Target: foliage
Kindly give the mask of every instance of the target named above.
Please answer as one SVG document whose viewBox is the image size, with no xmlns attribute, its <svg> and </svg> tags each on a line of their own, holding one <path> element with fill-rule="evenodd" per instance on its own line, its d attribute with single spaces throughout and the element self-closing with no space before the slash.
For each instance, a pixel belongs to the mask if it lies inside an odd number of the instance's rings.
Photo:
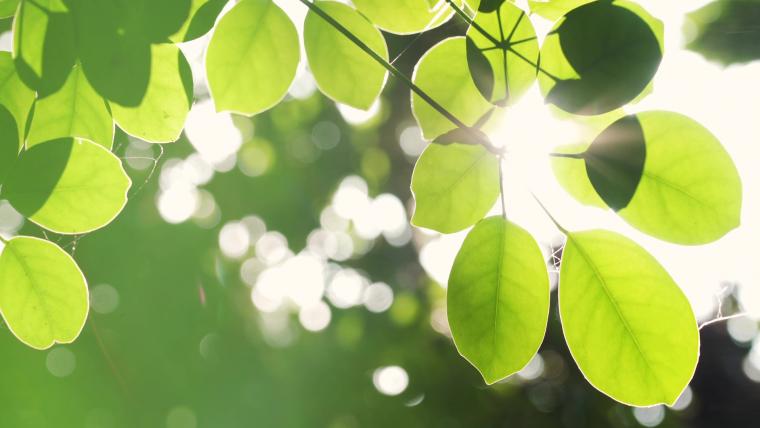
<svg viewBox="0 0 760 428">
<path fill-rule="evenodd" d="M 538 14 L 558 19 L 540 49 L 528 13 L 507 1 L 457 2 L 399 2 L 400 15 L 384 1 L 356 0 L 357 9 L 333 2 L 300 0 L 308 9 L 304 39 L 307 59 L 320 89 L 330 98 L 362 109 L 372 105 L 384 86 L 387 71 L 411 87 L 413 112 L 426 139 L 434 141 L 418 160 L 411 186 L 417 203 L 413 224 L 446 233 L 472 228 L 456 260 L 449 284 L 448 316 L 457 349 L 492 383 L 517 372 L 533 357 L 544 336 L 549 305 L 546 266 L 532 237 L 506 217 L 483 219 L 499 197 L 501 161 L 507 154 L 490 141 L 486 131 L 492 111 L 519 101 L 519 97 L 536 79 L 546 100 L 572 117 L 604 115 L 645 96 L 664 54 L 660 24 L 637 5 L 619 0 L 529 2 Z M 186 59 L 175 43 L 201 36 L 210 29 L 225 2 L 216 1 L 152 1 L 22 0 L 15 10 L 13 56 L 0 55 L 1 192 L 27 219 L 57 234 L 83 234 L 106 226 L 123 209 L 130 181 L 112 152 L 114 122 L 123 132 L 156 144 L 178 140 L 193 100 L 192 75 Z M 693 313 L 682 292 L 656 260 L 630 239 L 605 231 L 570 232 L 556 224 L 568 237 L 558 286 L 564 335 L 580 369 L 592 384 L 616 400 L 633 405 L 672 404 L 691 379 L 699 352 L 699 337 Z M 741 184 L 732 161 L 711 133 L 692 120 L 670 112 L 644 112 L 615 121 L 581 152 L 554 153 L 557 178 L 583 202 L 603 203 L 640 230 L 670 242 L 693 245 L 716 241 L 739 224 Z M 206 77 L 216 108 L 252 116 L 278 105 L 285 96 L 301 60 L 299 35 L 286 13 L 270 0 L 241 0 L 219 20 L 206 53 Z M 0 308 L 7 323 L 20 339 L 36 349 L 74 340 L 83 323 L 88 302 L 85 283 L 72 259 L 53 243 L 29 237 L 9 239 L 0 259 Z M 410 79 L 388 62 L 388 48 L 378 28 L 405 35 L 438 26 L 455 14 L 470 26 L 465 37 L 452 37 L 437 44 L 422 57 Z M 0 17 L 16 6 L 8 1 L 0 3 Z M 30 296 L 39 302 L 31 307 L 18 303 Z"/>
</svg>

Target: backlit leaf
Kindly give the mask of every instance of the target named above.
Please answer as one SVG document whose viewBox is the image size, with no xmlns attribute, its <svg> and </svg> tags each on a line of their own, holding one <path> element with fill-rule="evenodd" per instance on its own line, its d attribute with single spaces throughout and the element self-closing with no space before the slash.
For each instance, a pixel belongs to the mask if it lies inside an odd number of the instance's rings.
<svg viewBox="0 0 760 428">
<path fill-rule="evenodd" d="M 466 40 L 462 37 L 452 37 L 444 40 L 433 47 L 421 58 L 414 71 L 413 81 L 435 101 L 469 126 L 475 125 L 482 116 L 491 109 L 492 105 L 481 95 L 470 76 L 466 55 Z M 432 140 L 441 135 L 456 128 L 454 124 L 416 94 L 412 96 L 412 110 L 426 140 Z"/>
<path fill-rule="evenodd" d="M 310 68 L 321 91 L 336 101 L 364 110 L 368 110 L 382 90 L 388 73 L 384 68 L 325 20 L 312 11 L 307 14 L 304 26 L 304 44 Z M 364 17 L 347 5 L 330 1 L 319 1 L 316 5 L 342 25 L 379 55 L 387 60 L 389 56 L 383 35 Z"/>
<path fill-rule="evenodd" d="M 221 18 L 208 47 L 206 59 L 207 80 L 217 111 L 231 111 L 249 115 L 253 115 L 271 108 L 282 100 L 295 76 L 300 56 L 298 36 L 295 27 L 286 14 L 271 1 L 253 0 L 243 0 Z"/>
<path fill-rule="evenodd" d="M 179 31 L 178 31 L 170 37 L 171 41 L 177 43 L 189 41 L 203 36 L 211 30 L 219 14 L 228 0 L 191 0 L 191 5 L 188 17 Z"/>
<path fill-rule="evenodd" d="M 443 0 L 432 5 L 429 0 L 354 0 L 353 2 L 359 11 L 366 16 L 372 22 L 384 30 L 396 34 L 411 34 L 434 28 L 446 22 L 454 13 Z M 457 2 L 461 5 L 461 1 Z"/>
<path fill-rule="evenodd" d="M 156 44 L 151 46 L 151 70 L 150 77 L 145 94 L 139 104 L 135 106 L 122 106 L 115 102 L 110 103 L 114 119 L 121 129 L 129 134 L 149 142 L 158 143 L 164 143 L 176 141 L 180 136 L 193 99 L 193 86 L 190 66 L 181 51 L 174 44 Z"/>
<path fill-rule="evenodd" d="M 477 224 L 470 232 L 456 258 L 449 279 L 447 301 L 448 319 L 454 341 L 460 353 L 477 368 L 487 383 L 491 384 L 517 372 L 523 368 L 536 353 L 543 340 L 546 329 L 549 311 L 549 282 L 546 265 L 541 251 L 533 237 L 522 228 L 500 217 L 490 217 Z"/>
<path fill-rule="evenodd" d="M 658 69 L 662 56 L 662 47 L 654 29 L 638 14 L 629 8 L 618 5 L 614 2 L 598 1 L 575 8 L 558 21 L 551 33 L 547 37 L 541 51 L 541 65 L 539 73 L 539 83 L 547 101 L 566 111 L 577 114 L 594 115 L 609 112 L 634 100 L 646 89 Z"/>
<path fill-rule="evenodd" d="M 72 257 L 55 244 L 45 240 L 29 237 L 15 237 L 6 244 L 0 255 L 0 311 L 6 324 L 16 337 L 29 346 L 36 349 L 46 349 L 56 343 L 71 343 L 77 338 L 85 323 L 89 307 L 88 289 L 85 278 Z"/>
<path fill-rule="evenodd" d="M 418 160 L 413 173 L 411 187 L 417 205 L 411 221 L 414 225 L 431 229 L 444 233 L 453 233 L 471 226 L 483 218 L 494 205 L 499 195 L 499 173 L 498 158 L 481 146 L 457 144 L 446 145 L 432 144 L 427 147 Z"/>
<path fill-rule="evenodd" d="M 562 257 L 559 290 L 559 305 L 564 335 L 572 355 L 587 380 L 599 390 L 622 403 L 635 406 L 649 406 L 662 403 L 672 405 L 693 377 L 699 353 L 699 335 L 696 320 L 688 300 L 664 268 L 648 253 L 633 241 L 612 232 L 597 230 L 570 234 Z"/>
<path fill-rule="evenodd" d="M 497 11 L 487 13 L 481 12 L 476 15 L 475 22 L 467 31 L 467 55 L 469 68 L 476 85 L 486 99 L 497 105 L 503 105 L 516 102 L 520 97 L 535 81 L 539 59 L 539 51 L 538 42 L 534 28 L 527 14 L 512 3 L 504 2 Z M 482 56 L 487 60 L 488 70 L 482 60 Z"/>
<path fill-rule="evenodd" d="M 2 182 L 16 160 L 19 151 L 23 145 L 27 120 L 34 101 L 34 92 L 23 83 L 16 72 L 13 60 L 9 52 L 0 52 L 0 184 Z"/>
<path fill-rule="evenodd" d="M 529 5 L 531 12 L 552 21 L 557 20 L 571 10 L 577 7 L 591 2 L 596 0 L 528 0 Z"/>
<path fill-rule="evenodd" d="M 37 101 L 28 137 L 27 147 L 55 139 L 67 137 L 78 137 L 90 140 L 110 149 L 112 145 L 114 130 L 113 120 L 105 100 L 95 92 L 83 72 L 81 66 L 76 65 L 70 73 L 67 80 L 61 89 Z"/>
<path fill-rule="evenodd" d="M 67 234 L 79 234 L 89 232 L 107 225 L 120 213 L 127 201 L 127 192 L 131 183 L 118 158 L 102 146 L 85 140 L 63 139 L 39 144 L 24 152 L 9 175 L 0 195 L 11 203 L 16 210 L 35 223 L 53 232 Z"/>
<path fill-rule="evenodd" d="M 0 18 L 4 18 L 8 17 L 13 16 L 17 9 L 20 0 L 0 0 Z"/>
</svg>

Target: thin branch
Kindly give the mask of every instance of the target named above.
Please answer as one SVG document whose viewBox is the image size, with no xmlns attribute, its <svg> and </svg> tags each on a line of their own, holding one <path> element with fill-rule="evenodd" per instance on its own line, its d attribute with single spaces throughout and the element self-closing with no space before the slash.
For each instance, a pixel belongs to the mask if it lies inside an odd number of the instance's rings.
<svg viewBox="0 0 760 428">
<path fill-rule="evenodd" d="M 711 320 L 705 322 L 700 325 L 699 326 L 699 330 L 700 330 L 709 325 L 728 320 L 736 318 L 744 317 L 749 315 L 749 314 L 745 312 L 740 312 L 742 313 L 737 313 L 732 315 L 726 316 L 721 316 Z"/>
<path fill-rule="evenodd" d="M 299 1 L 341 33 L 353 43 L 390 72 L 395 77 L 399 79 L 416 94 L 442 115 L 459 128 L 467 129 L 469 127 L 444 107 L 434 100 L 420 88 L 408 77 L 369 47 L 349 30 L 313 3 L 307 0 L 301 0 Z"/>
<path fill-rule="evenodd" d="M 569 231 L 562 226 L 560 224 L 549 211 L 539 199 L 532 191 L 531 195 L 555 226 L 565 235 L 569 235 Z"/>
<path fill-rule="evenodd" d="M 457 5 L 451 0 L 446 0 L 447 4 L 469 25 L 476 29 L 480 33 L 490 41 L 496 46 L 500 46 L 503 44 L 499 41 L 484 29 L 468 15 Z"/>
<path fill-rule="evenodd" d="M 499 168 L 499 177 L 500 195 L 502 211 L 502 216 L 505 220 L 507 219 L 506 208 L 505 196 L 504 185 L 503 160 L 503 156 L 500 155 L 498 158 Z"/>
</svg>

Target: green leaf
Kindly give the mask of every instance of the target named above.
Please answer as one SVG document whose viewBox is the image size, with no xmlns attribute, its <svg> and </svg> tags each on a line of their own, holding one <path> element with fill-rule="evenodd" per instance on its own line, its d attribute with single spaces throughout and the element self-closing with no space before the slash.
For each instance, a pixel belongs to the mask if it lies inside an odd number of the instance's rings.
<svg viewBox="0 0 760 428">
<path fill-rule="evenodd" d="M 661 111 L 653 111 L 636 114 L 641 126 L 646 146 L 646 160 L 641 180 L 631 201 L 619 214 L 627 222 L 646 233 L 671 242 L 689 245 L 705 244 L 718 239 L 740 224 L 742 197 L 741 179 L 731 158 L 714 135 L 701 125 L 689 118 L 676 113 Z"/>
<path fill-rule="evenodd" d="M 15 17 L 14 30 L 14 48 L 13 53 L 19 75 L 28 86 L 38 92 L 43 96 L 53 93 L 63 85 L 76 59 L 75 25 L 67 6 L 62 0 L 37 0 L 22 2 Z"/>
<path fill-rule="evenodd" d="M 52 242 L 32 237 L 15 237 L 6 244 L 0 255 L 0 311 L 6 324 L 16 337 L 28 346 L 37 349 L 46 349 L 57 343 L 71 343 L 77 338 L 85 323 L 89 307 L 88 289 L 85 278 L 72 257 Z"/>
<path fill-rule="evenodd" d="M 552 157 L 551 162 L 551 166 L 554 174 L 561 187 L 578 201 L 585 205 L 606 209 L 607 205 L 598 194 L 588 178 L 582 158 L 574 159 Z M 582 143 L 559 146 L 553 150 L 557 153 L 575 154 L 581 154 L 588 148 L 588 144 Z"/>
<path fill-rule="evenodd" d="M 549 281 L 546 264 L 541 251 L 536 242 L 529 233 L 520 227 L 500 217 L 490 217 L 477 224 L 468 235 L 454 262 L 448 285 L 447 308 L 449 323 L 454 341 L 460 353 L 476 367 L 488 384 L 494 383 L 521 370 L 537 352 L 543 340 L 548 320 L 550 297 Z"/>
<path fill-rule="evenodd" d="M 34 101 L 35 93 L 23 83 L 17 73 L 10 52 L 0 52 L 0 185 L 15 162 L 19 151 L 23 146 L 27 120 Z"/>
<path fill-rule="evenodd" d="M 193 97 L 193 85 L 190 67 L 182 52 L 173 44 L 156 44 L 151 46 L 152 53 L 150 78 L 147 89 L 140 103 L 135 106 L 124 106 L 112 101 L 110 105 L 114 119 L 121 129 L 130 134 L 149 142 L 158 143 L 174 142 L 180 137 L 186 118 L 191 106 Z"/>
<path fill-rule="evenodd" d="M 9 175 L 0 195 L 11 203 L 16 210 L 35 223 L 53 232 L 65 234 L 83 234 L 100 228 L 111 222 L 125 206 L 131 183 L 118 158 L 102 146 L 85 140 L 63 139 L 39 144 L 24 152 Z"/>
<path fill-rule="evenodd" d="M 687 48 L 701 54 L 709 60 L 719 62 L 725 65 L 746 63 L 760 59 L 760 51 L 758 47 L 759 36 L 757 28 L 757 24 L 760 19 L 760 3 L 756 0 L 716 0 L 695 11 L 688 14 L 686 22 L 694 32 L 694 36 L 688 43 Z"/>
<path fill-rule="evenodd" d="M 559 290 L 559 306 L 564 335 L 572 355 L 587 380 L 600 391 L 625 404 L 635 406 L 649 406 L 662 403 L 672 405 L 690 381 L 695 371 L 699 352 L 699 334 L 694 314 L 686 297 L 664 268 L 649 254 L 633 241 L 612 232 L 596 230 L 570 234 L 562 256 Z"/>
<path fill-rule="evenodd" d="M 368 110 L 381 92 L 386 80 L 387 72 L 384 67 L 379 64 L 331 25 L 313 11 L 309 11 L 306 17 L 304 27 L 304 44 L 310 68 L 321 91 L 334 100 L 364 110 Z M 345 27 L 381 57 L 388 59 L 388 52 L 383 36 L 369 21 L 349 6 L 334 1 L 318 1 L 317 6 Z"/>
<path fill-rule="evenodd" d="M 0 0 L 0 19 L 9 17 L 14 15 L 17 9 L 20 0 Z"/>
<path fill-rule="evenodd" d="M 214 24 L 218 16 L 227 2 L 227 0 L 191 0 L 191 4 L 188 18 L 184 23 L 179 31 L 178 31 L 170 37 L 171 41 L 177 43 L 184 42 L 196 39 L 204 35 L 210 31 Z"/>
<path fill-rule="evenodd" d="M 549 20 L 554 21 L 558 19 L 574 8 L 591 2 L 596 0 L 528 0 L 529 5 L 531 12 Z"/>
<path fill-rule="evenodd" d="M 431 7 L 429 0 L 354 0 L 353 2 L 357 9 L 373 23 L 382 29 L 391 33 L 400 34 L 412 34 L 438 27 L 452 17 L 453 11 L 448 5 L 441 1 Z M 456 2 L 461 5 L 461 1 Z"/>
<path fill-rule="evenodd" d="M 105 100 L 95 92 L 84 74 L 80 65 L 76 65 L 70 73 L 67 80 L 61 89 L 37 101 L 28 137 L 27 148 L 51 140 L 66 137 L 78 137 L 90 140 L 110 149 L 113 142 L 114 129 L 113 120 Z"/>
<path fill-rule="evenodd" d="M 413 81 L 418 86 L 435 101 L 469 126 L 473 126 L 486 113 L 492 108 L 491 104 L 482 96 L 471 78 L 466 56 L 466 42 L 464 37 L 454 37 L 446 39 L 434 46 L 421 58 L 414 71 Z M 412 95 L 412 110 L 426 140 L 432 140 L 441 135 L 456 128 L 454 124 L 442 115 L 416 94 Z"/>
<path fill-rule="evenodd" d="M 575 114 L 594 115 L 612 111 L 636 99 L 648 86 L 659 66 L 662 56 L 662 48 L 654 29 L 637 13 L 629 8 L 605 1 L 598 1 L 575 8 L 558 22 L 548 36 L 541 50 L 541 66 L 539 74 L 540 87 L 548 102 L 564 110 Z"/>
<path fill-rule="evenodd" d="M 411 187 L 416 203 L 416 207 L 412 219 L 414 225 L 431 229 L 444 233 L 454 233 L 471 226 L 483 218 L 494 205 L 499 195 L 499 167 L 497 157 L 481 146 L 457 144 L 445 145 L 431 144 L 425 150 L 416 163 L 412 177 Z"/>
<path fill-rule="evenodd" d="M 294 78 L 300 57 L 298 36 L 295 27 L 286 14 L 271 1 L 243 0 L 221 18 L 213 35 L 207 51 L 206 64 L 208 85 L 218 111 L 231 111 L 248 115 L 253 115 L 271 108 L 282 100 Z"/>
<path fill-rule="evenodd" d="M 497 105 L 502 106 L 516 102 L 535 81 L 539 59 L 539 47 L 535 31 L 527 14 L 512 3 L 504 2 L 496 11 L 488 13 L 481 12 L 477 14 L 474 23 L 467 31 L 467 55 L 469 68 L 476 85 L 486 99 Z"/>
</svg>

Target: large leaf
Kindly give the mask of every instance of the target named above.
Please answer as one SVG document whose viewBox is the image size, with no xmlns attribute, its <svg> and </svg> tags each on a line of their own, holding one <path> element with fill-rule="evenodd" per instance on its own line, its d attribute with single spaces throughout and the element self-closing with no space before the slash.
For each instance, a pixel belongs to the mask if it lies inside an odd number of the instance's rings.
<svg viewBox="0 0 760 428">
<path fill-rule="evenodd" d="M 286 14 L 271 1 L 251 0 L 244 0 L 239 3 L 220 20 L 208 47 L 206 59 L 207 80 L 217 111 L 230 111 L 251 115 L 267 110 L 282 100 L 294 78 L 300 57 L 298 36 L 295 27 Z"/>
<path fill-rule="evenodd" d="M 17 155 L 23 144 L 27 119 L 34 101 L 34 92 L 23 83 L 17 73 L 10 52 L 0 52 L 0 184 L 2 183 L 6 175 L 16 161 Z"/>
<path fill-rule="evenodd" d="M 598 230 L 570 234 L 562 256 L 559 291 L 559 305 L 564 335 L 572 355 L 587 380 L 602 392 L 623 403 L 636 406 L 649 406 L 661 403 L 671 405 L 675 402 L 692 378 L 699 355 L 699 335 L 696 321 L 688 300 L 663 267 L 648 253 L 633 241 L 612 232 Z"/>
<path fill-rule="evenodd" d="M 457 144 L 446 145 L 432 144 L 427 147 L 418 160 L 413 173 L 411 187 L 416 202 L 416 206 L 412 219 L 414 225 L 431 229 L 444 233 L 453 233 L 471 226 L 483 218 L 494 205 L 499 195 L 499 171 L 498 158 L 481 146 Z"/>
<path fill-rule="evenodd" d="M 476 85 L 485 98 L 499 106 L 514 103 L 535 82 L 539 58 L 539 47 L 535 31 L 527 14 L 511 3 L 505 1 L 497 10 L 489 13 L 480 12 L 476 16 L 474 23 L 467 31 L 467 58 L 471 73 Z"/>
<path fill-rule="evenodd" d="M 434 28 L 442 24 L 452 16 L 453 12 L 444 1 L 434 2 L 427 0 L 354 0 L 353 2 L 359 11 L 369 18 L 369 20 L 384 30 L 396 34 L 411 34 Z M 461 5 L 461 1 L 456 2 Z"/>
<path fill-rule="evenodd" d="M 566 111 L 576 114 L 593 115 L 609 112 L 634 100 L 647 88 L 658 68 L 662 57 L 662 47 L 653 27 L 635 11 L 616 2 L 598 1 L 573 9 L 558 22 L 548 36 L 541 50 L 541 65 L 539 75 L 539 83 L 547 101 Z"/>
<path fill-rule="evenodd" d="M 56 343 L 71 343 L 77 338 L 83 327 L 87 317 L 89 302 L 86 280 L 73 259 L 57 245 L 45 240 L 29 237 L 17 237 L 10 240 L 5 246 L 0 255 L 0 311 L 7 325 L 17 338 L 29 346 L 38 349 L 46 349 Z"/>
<path fill-rule="evenodd" d="M 114 101 L 110 103 L 114 119 L 121 129 L 129 134 L 140 138 L 148 142 L 163 143 L 176 141 L 180 136 L 193 99 L 193 85 L 190 67 L 182 52 L 174 44 L 156 44 L 151 46 L 151 70 L 149 82 L 145 94 L 137 106 L 120 105 Z"/>
<path fill-rule="evenodd" d="M 80 137 L 96 142 L 110 149 L 113 142 L 114 129 L 113 120 L 105 100 L 93 89 L 82 70 L 81 66 L 77 65 L 71 71 L 67 80 L 61 89 L 37 101 L 27 141 L 27 148 L 51 140 L 66 137 Z"/>
<path fill-rule="evenodd" d="M 477 224 L 468 235 L 455 260 L 449 280 L 447 302 L 448 319 L 454 341 L 460 353 L 477 368 L 487 383 L 491 384 L 521 370 L 534 356 L 543 340 L 547 324 L 550 300 L 547 268 L 540 249 L 530 234 L 518 226 L 500 217 L 490 217 Z"/>
<path fill-rule="evenodd" d="M 24 152 L 7 179 L 0 196 L 10 201 L 14 208 L 35 223 L 54 232 L 66 234 L 81 234 L 103 227 L 112 221 L 127 203 L 127 192 L 131 183 L 118 158 L 102 146 L 85 140 L 62 139 L 39 144 Z"/>
<path fill-rule="evenodd" d="M 466 42 L 464 37 L 452 37 L 444 40 L 433 47 L 421 58 L 414 71 L 413 81 L 418 86 L 435 101 L 468 126 L 473 126 L 492 106 L 481 94 L 473 82 L 468 66 L 466 56 Z M 412 111 L 421 129 L 425 139 L 431 140 L 457 127 L 452 122 L 415 94 L 412 98 Z"/>
<path fill-rule="evenodd" d="M 369 108 L 381 92 L 387 77 L 388 71 L 325 20 L 311 10 L 307 15 L 304 26 L 304 44 L 310 68 L 321 91 L 336 101 L 364 110 Z M 369 21 L 349 6 L 334 1 L 319 1 L 317 6 L 342 25 L 379 55 L 387 60 L 388 52 L 383 36 Z"/>
<path fill-rule="evenodd" d="M 38 0 L 22 2 L 15 17 L 14 28 L 14 56 L 18 73 L 27 85 L 44 96 L 58 90 L 64 83 L 70 71 L 76 60 L 76 45 L 74 20 L 68 10 L 67 6 L 63 0 Z"/>
<path fill-rule="evenodd" d="M 627 207 L 619 212 L 620 216 L 638 229 L 662 239 L 681 244 L 702 244 L 714 241 L 739 225 L 742 205 L 742 184 L 737 170 L 731 158 L 714 135 L 701 125 L 689 118 L 676 113 L 659 111 L 636 114 L 641 126 L 646 146 L 646 160 L 641 180 L 633 197 Z"/>
</svg>

